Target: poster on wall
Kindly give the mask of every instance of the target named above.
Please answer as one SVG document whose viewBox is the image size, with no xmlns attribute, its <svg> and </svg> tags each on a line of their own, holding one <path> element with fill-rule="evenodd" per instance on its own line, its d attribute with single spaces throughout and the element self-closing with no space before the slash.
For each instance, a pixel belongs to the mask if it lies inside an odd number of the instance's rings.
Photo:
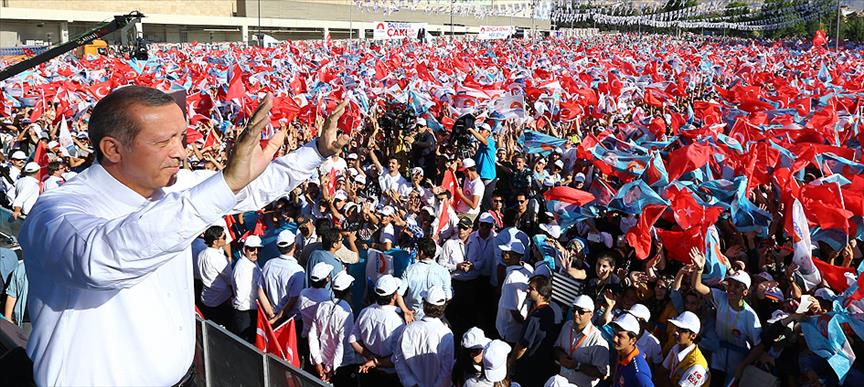
<svg viewBox="0 0 864 387">
<path fill-rule="evenodd" d="M 515 33 L 515 28 L 511 26 L 481 26 L 478 36 L 479 39 L 489 40 L 492 39 L 506 39 Z"/>
<path fill-rule="evenodd" d="M 414 23 L 392 22 L 377 22 L 373 31 L 373 39 L 380 40 L 388 40 L 409 38 L 412 39 L 420 39 L 426 36 L 427 23 Z M 422 36 L 420 35 L 422 31 Z"/>
</svg>

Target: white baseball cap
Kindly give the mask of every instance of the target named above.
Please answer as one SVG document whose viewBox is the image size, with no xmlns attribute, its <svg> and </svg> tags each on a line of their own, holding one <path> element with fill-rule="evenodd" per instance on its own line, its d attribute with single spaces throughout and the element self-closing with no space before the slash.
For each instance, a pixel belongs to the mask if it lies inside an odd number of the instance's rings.
<svg viewBox="0 0 864 387">
<path fill-rule="evenodd" d="M 250 235 L 248 236 L 247 236 L 244 242 L 244 246 L 247 247 L 258 247 L 258 248 L 262 247 L 262 241 L 260 237 L 256 235 Z"/>
<path fill-rule="evenodd" d="M 742 270 L 738 270 L 734 274 L 727 276 L 727 280 L 728 279 L 734 280 L 745 285 L 749 289 L 751 285 L 751 279 L 748 273 Z"/>
<path fill-rule="evenodd" d="M 375 293 L 380 296 L 387 296 L 391 295 L 398 290 L 401 285 L 401 280 L 389 274 L 387 274 L 380 277 L 376 282 Z"/>
<path fill-rule="evenodd" d="M 578 172 L 574 177 L 574 181 L 578 182 L 582 182 L 584 183 L 586 179 L 586 175 L 585 177 L 584 173 Z"/>
<path fill-rule="evenodd" d="M 427 121 L 423 118 L 417 118 L 416 123 L 419 126 L 425 126 L 427 125 Z"/>
<path fill-rule="evenodd" d="M 771 316 L 767 321 L 768 324 L 772 324 L 789 316 L 789 314 L 782 310 L 777 310 L 773 311 Z"/>
<path fill-rule="evenodd" d="M 351 160 L 355 160 L 358 159 L 358 155 L 355 153 L 351 153 L 347 155 L 347 159 Z"/>
<path fill-rule="evenodd" d="M 283 230 L 278 234 L 277 239 L 277 246 L 282 247 L 286 247 L 294 244 L 296 240 L 296 232 L 289 230 Z"/>
<path fill-rule="evenodd" d="M 571 383 L 564 377 L 560 375 L 554 375 L 546 381 L 543 387 L 574 387 L 577 385 Z"/>
<path fill-rule="evenodd" d="M 477 327 L 472 327 L 467 331 L 463 334 L 461 344 L 463 348 L 468 349 L 483 349 L 491 340 L 485 336 L 485 332 L 481 329 Z"/>
<path fill-rule="evenodd" d="M 348 199 L 347 195 L 345 191 L 339 190 L 340 191 L 336 191 L 334 195 L 334 200 L 346 201 Z"/>
<path fill-rule="evenodd" d="M 423 300 L 431 305 L 440 306 L 446 304 L 446 294 L 442 288 L 438 285 L 434 285 L 422 293 Z"/>
<path fill-rule="evenodd" d="M 507 375 L 507 362 L 508 356 L 511 350 L 511 346 L 505 342 L 500 340 L 493 340 L 486 345 L 483 352 L 483 368 L 485 376 L 487 380 L 494 383 L 504 380 Z"/>
<path fill-rule="evenodd" d="M 495 224 L 495 220 L 493 216 L 488 212 L 483 212 L 479 217 L 479 221 L 480 223 L 484 223 Z"/>
<path fill-rule="evenodd" d="M 635 304 L 626 312 L 637 318 L 647 322 L 650 320 L 651 314 L 647 307 L 641 304 Z"/>
<path fill-rule="evenodd" d="M 520 240 L 514 240 L 507 244 L 498 245 L 502 252 L 511 251 L 517 254 L 525 254 L 525 246 Z"/>
<path fill-rule="evenodd" d="M 560 237 L 562 232 L 561 228 L 558 224 L 554 224 L 550 223 L 551 224 L 540 224 L 539 228 L 550 235 L 551 237 L 556 239 Z"/>
<path fill-rule="evenodd" d="M 314 265 L 310 274 L 310 279 L 317 282 L 322 280 L 328 277 L 334 268 L 333 266 L 324 262 L 319 262 L 315 265 Z"/>
<path fill-rule="evenodd" d="M 354 277 L 350 275 L 344 270 L 336 274 L 333 280 L 332 288 L 335 290 L 340 291 L 346 290 L 354 281 Z"/>
<path fill-rule="evenodd" d="M 391 206 L 383 206 L 378 212 L 382 215 L 386 216 L 390 216 L 394 215 L 395 211 L 393 207 Z"/>
<path fill-rule="evenodd" d="M 24 168 L 24 172 L 29 173 L 31 173 L 39 171 L 41 167 L 38 163 L 34 162 L 31 161 L 26 164 Z"/>
<path fill-rule="evenodd" d="M 573 304 L 574 307 L 577 307 L 585 311 L 594 311 L 595 307 L 593 300 L 589 296 L 585 295 L 579 295 L 574 299 Z"/>
<path fill-rule="evenodd" d="M 59 147 L 59 142 L 52 140 L 47 144 L 48 150 L 56 148 L 54 147 Z"/>
<path fill-rule="evenodd" d="M 476 164 L 474 160 L 470 158 L 466 158 L 462 160 L 462 167 L 466 169 L 476 167 Z"/>
<path fill-rule="evenodd" d="M 424 172 L 422 168 L 420 167 L 416 167 L 411 170 L 411 174 L 412 176 L 416 174 L 424 175 Z"/>
<path fill-rule="evenodd" d="M 354 179 L 356 183 L 357 182 L 362 184 L 366 184 L 366 179 L 365 175 L 358 174 Z"/>
<path fill-rule="evenodd" d="M 14 160 L 25 160 L 27 159 L 27 155 L 22 151 L 18 150 L 18 151 L 13 152 L 10 158 Z"/>
<path fill-rule="evenodd" d="M 562 160 L 556 160 L 554 164 L 553 165 L 561 169 L 565 168 L 564 167 L 564 164 Z"/>
<path fill-rule="evenodd" d="M 633 315 L 626 313 L 620 315 L 611 323 L 617 326 L 621 329 L 632 333 L 637 336 L 640 332 L 640 326 L 637 320 Z"/>
<path fill-rule="evenodd" d="M 675 318 L 668 320 L 668 322 L 679 328 L 687 330 L 694 333 L 699 333 L 701 329 L 701 325 L 699 317 L 695 314 L 689 311 L 685 311 Z"/>
<path fill-rule="evenodd" d="M 827 288 L 819 288 L 814 291 L 813 296 L 819 299 L 829 301 L 833 301 L 836 297 L 836 293 L 835 293 L 831 290 Z"/>
</svg>

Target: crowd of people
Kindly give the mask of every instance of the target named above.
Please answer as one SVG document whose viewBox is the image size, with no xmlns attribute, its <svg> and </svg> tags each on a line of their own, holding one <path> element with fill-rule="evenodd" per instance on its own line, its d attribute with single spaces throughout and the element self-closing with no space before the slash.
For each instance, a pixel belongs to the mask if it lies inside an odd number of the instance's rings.
<svg viewBox="0 0 864 387">
<path fill-rule="evenodd" d="M 115 56 L 76 59 L 71 55 L 1 83 L 2 203 L 17 218 L 26 218 L 41 194 L 73 180 L 98 157 L 87 128 L 93 105 L 111 90 L 133 83 L 185 96 L 187 154 L 179 174 L 203 179 L 223 169 L 254 107 L 272 93 L 271 127 L 289 129 L 277 156 L 286 155 L 316 137 L 326 116 L 342 101 L 347 104 L 338 124 L 351 140 L 290 193 L 256 211 L 226 216 L 206 229 L 192 244 L 195 302 L 204 317 L 226 327 L 243 339 L 254 342 L 260 307 L 272 326 L 295 319 L 303 368 L 335 386 L 717 386 L 774 383 L 785 386 L 854 386 L 864 384 L 864 367 L 857 359 L 864 335 L 862 236 L 864 232 L 864 169 L 861 150 L 864 97 L 864 50 L 831 51 L 814 44 L 694 36 L 608 34 L 579 39 L 410 42 L 294 42 L 268 49 L 232 44 L 156 45 L 148 63 Z M 5 317 L 23 326 L 27 319 L 21 290 L 25 258 L 7 291 Z"/>
</svg>

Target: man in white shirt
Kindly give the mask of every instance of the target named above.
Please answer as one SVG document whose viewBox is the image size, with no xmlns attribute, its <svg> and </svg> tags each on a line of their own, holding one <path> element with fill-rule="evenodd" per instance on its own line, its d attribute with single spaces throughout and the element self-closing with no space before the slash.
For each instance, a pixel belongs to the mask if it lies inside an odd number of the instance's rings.
<svg viewBox="0 0 864 387">
<path fill-rule="evenodd" d="M 454 337 L 452 331 L 440 320 L 446 307 L 446 296 L 444 290 L 437 286 L 432 286 L 424 296 L 424 318 L 407 325 L 395 345 L 393 359 L 399 379 L 403 386 L 413 387 L 418 386 L 450 386 L 453 367 L 455 363 L 455 356 Z"/>
<path fill-rule="evenodd" d="M 355 364 L 353 347 L 348 343 L 348 338 L 353 329 L 354 317 L 350 304 L 346 300 L 350 295 L 350 287 L 353 282 L 354 278 L 342 270 L 333 279 L 332 289 L 334 293 L 334 298 L 323 302 L 319 305 L 309 332 L 309 346 L 310 358 L 320 379 L 325 382 L 329 382 L 335 385 L 357 385 L 353 381 L 354 371 L 351 366 Z"/>
<path fill-rule="evenodd" d="M 400 166 L 399 161 L 395 158 L 390 158 L 388 161 L 388 168 L 385 174 L 383 168 L 379 168 L 379 173 L 381 173 L 378 179 L 384 201 L 384 203 L 392 203 L 394 197 L 400 196 L 410 188 L 410 183 L 403 177 L 399 171 Z"/>
<path fill-rule="evenodd" d="M 608 375 L 610 355 L 608 343 L 603 337 L 601 331 L 594 326 L 591 322 L 594 311 L 594 302 L 588 295 L 579 295 L 573 302 L 573 319 L 564 323 L 555 344 L 554 354 L 557 361 L 561 366 L 560 375 L 566 378 L 568 382 L 580 386 L 595 386 Z"/>
<path fill-rule="evenodd" d="M 211 226 L 204 232 L 204 242 L 207 247 L 198 254 L 198 266 L 203 287 L 201 294 L 202 312 L 206 318 L 224 326 L 229 326 L 231 307 L 228 301 L 232 294 L 232 276 L 233 272 L 229 258 L 225 255 L 224 246 L 226 242 L 226 232 L 222 226 Z"/>
<path fill-rule="evenodd" d="M 69 169 L 62 160 L 56 160 L 50 162 L 47 167 L 47 177 L 43 183 L 42 188 L 42 192 L 46 192 L 60 187 L 66 180 L 61 176 Z"/>
<path fill-rule="evenodd" d="M 528 313 L 527 293 L 529 280 L 532 275 L 533 268 L 523 263 L 522 258 L 525 253 L 525 246 L 518 240 L 508 245 L 501 246 L 503 262 L 507 265 L 505 278 L 502 284 L 495 324 L 497 330 L 501 338 L 508 343 L 515 344 L 519 338 L 523 323 Z"/>
<path fill-rule="evenodd" d="M 38 198 L 40 193 L 40 183 L 37 177 L 41 167 L 35 162 L 28 162 L 23 171 L 15 184 L 15 198 L 12 204 L 13 209 L 12 216 L 15 219 L 28 214 Z"/>
<path fill-rule="evenodd" d="M 263 274 L 257 264 L 258 257 L 262 244 L 261 238 L 255 235 L 250 235 L 245 240 L 241 257 L 235 265 L 232 275 L 232 285 L 234 292 L 234 297 L 232 301 L 232 306 L 234 310 L 232 322 L 232 332 L 252 343 L 255 339 L 258 315 L 257 311 L 259 302 L 264 311 L 264 315 L 269 319 L 273 319 L 275 315 L 264 290 Z"/>
<path fill-rule="evenodd" d="M 341 157 L 341 149 L 340 151 L 328 158 L 324 161 L 319 169 L 322 176 L 326 176 L 330 174 L 331 170 L 335 170 L 336 175 L 344 175 L 347 168 L 347 164 L 345 160 Z"/>
<path fill-rule="evenodd" d="M 670 385 L 676 387 L 697 387 L 708 385 L 709 377 L 706 360 L 699 347 L 694 341 L 700 332 L 701 322 L 697 315 L 689 311 L 685 311 L 677 317 L 668 321 L 675 329 L 674 335 L 676 344 L 671 348 L 662 365 L 664 371 L 660 377 L 668 379 Z"/>
<path fill-rule="evenodd" d="M 473 159 L 465 158 L 462 163 L 465 174 L 463 185 L 461 190 L 456 189 L 456 196 L 454 200 L 459 200 L 456 209 L 457 214 L 467 216 L 473 222 L 480 213 L 480 205 L 485 192 L 485 186 L 476 169 L 476 164 Z"/>
<path fill-rule="evenodd" d="M 320 262 L 313 266 L 309 276 L 309 286 L 301 291 L 299 298 L 299 310 L 302 324 L 301 337 L 305 339 L 308 335 L 310 329 L 320 303 L 331 298 L 331 291 L 328 287 L 333 266 L 324 262 Z M 301 342 L 309 342 L 306 340 L 301 340 Z"/>
<path fill-rule="evenodd" d="M 375 303 L 363 309 L 360 313 L 348 340 L 356 353 L 362 357 L 359 373 L 358 381 L 361 385 L 376 386 L 385 386 L 398 385 L 399 380 L 391 358 L 393 351 L 393 343 L 397 343 L 400 334 L 405 325 L 402 317 L 398 314 L 399 308 L 395 303 L 403 281 L 388 274 L 382 276 L 378 279 L 374 290 L 375 296 Z"/>
<path fill-rule="evenodd" d="M 187 126 L 182 112 L 171 96 L 151 88 L 129 86 L 117 89 L 99 102 L 90 116 L 88 132 L 98 161 L 61 187 L 43 194 L 24 222 L 19 238 L 24 253 L 30 285 L 29 312 L 34 326 L 27 347 L 37 385 L 169 385 L 189 383 L 195 343 L 191 242 L 225 214 L 256 210 L 286 194 L 311 174 L 323 160 L 349 141 L 347 136 L 340 136 L 336 125 L 346 103 L 339 104 L 320 131 L 322 137 L 284 156 L 272 159 L 287 134 L 278 130 L 263 149 L 259 140 L 273 99 L 266 95 L 238 138 L 225 170 L 187 189 L 171 190 L 186 154 L 183 144 Z"/>
<path fill-rule="evenodd" d="M 272 302 L 278 318 L 285 317 L 289 318 L 297 315 L 297 303 L 299 295 L 305 286 L 305 271 L 299 264 L 294 256 L 296 243 L 296 232 L 289 230 L 283 230 L 278 234 L 276 244 L 280 254 L 278 257 L 268 260 L 264 267 L 263 272 L 264 281 L 267 297 Z"/>
</svg>

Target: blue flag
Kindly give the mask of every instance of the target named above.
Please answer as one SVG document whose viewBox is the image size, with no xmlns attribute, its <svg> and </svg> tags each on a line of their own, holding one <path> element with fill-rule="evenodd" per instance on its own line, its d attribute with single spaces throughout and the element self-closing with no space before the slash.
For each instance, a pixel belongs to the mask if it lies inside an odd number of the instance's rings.
<svg viewBox="0 0 864 387">
<path fill-rule="evenodd" d="M 642 180 L 636 180 L 621 187 L 617 194 L 609 204 L 609 208 L 617 210 L 629 214 L 641 214 L 645 206 L 653 204 L 670 205 L 668 201 L 659 196 L 655 191 Z"/>
<path fill-rule="evenodd" d="M 552 152 L 556 148 L 564 144 L 567 140 L 548 135 L 543 133 L 529 130 L 526 130 L 523 135 L 518 138 L 518 142 L 527 153 L 534 153 L 546 156 Z"/>
</svg>

